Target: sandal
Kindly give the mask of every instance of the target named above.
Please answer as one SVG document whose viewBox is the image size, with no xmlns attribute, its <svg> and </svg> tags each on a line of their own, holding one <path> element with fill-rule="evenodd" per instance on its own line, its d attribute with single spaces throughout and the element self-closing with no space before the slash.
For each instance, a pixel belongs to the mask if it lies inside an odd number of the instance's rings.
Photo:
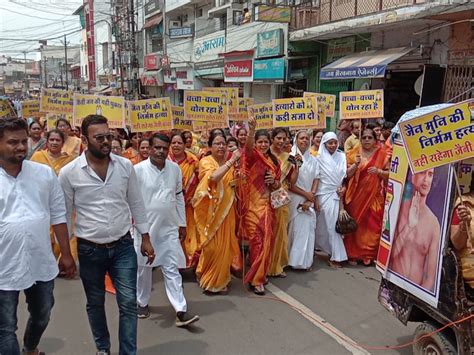
<svg viewBox="0 0 474 355">
<path fill-rule="evenodd" d="M 331 268 L 338 269 L 342 268 L 342 265 L 338 262 L 332 261 L 328 261 L 328 264 Z"/>
<path fill-rule="evenodd" d="M 253 292 L 257 295 L 265 295 L 265 289 L 263 285 L 257 285 L 259 286 L 254 286 L 253 288 Z"/>
</svg>

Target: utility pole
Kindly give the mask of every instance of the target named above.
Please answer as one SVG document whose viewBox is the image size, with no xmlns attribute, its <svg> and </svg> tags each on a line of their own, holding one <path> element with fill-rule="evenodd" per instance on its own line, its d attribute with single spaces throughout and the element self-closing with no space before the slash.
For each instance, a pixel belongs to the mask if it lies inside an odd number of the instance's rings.
<svg viewBox="0 0 474 355">
<path fill-rule="evenodd" d="M 26 56 L 27 52 L 25 51 L 23 52 L 24 56 L 24 90 L 25 94 L 27 93 L 29 88 L 28 87 L 27 69 L 27 61 Z"/>
<path fill-rule="evenodd" d="M 130 13 L 131 17 L 130 21 L 131 29 L 131 57 L 130 59 L 131 63 L 131 69 L 130 73 L 132 82 L 132 94 L 135 99 L 138 92 L 137 87 L 137 70 L 138 63 L 136 50 L 135 35 L 135 8 L 134 4 L 135 0 L 130 0 Z"/>
<path fill-rule="evenodd" d="M 66 34 L 64 34 L 64 43 L 65 61 L 65 78 L 66 90 L 68 90 L 68 66 L 67 49 Z"/>
</svg>

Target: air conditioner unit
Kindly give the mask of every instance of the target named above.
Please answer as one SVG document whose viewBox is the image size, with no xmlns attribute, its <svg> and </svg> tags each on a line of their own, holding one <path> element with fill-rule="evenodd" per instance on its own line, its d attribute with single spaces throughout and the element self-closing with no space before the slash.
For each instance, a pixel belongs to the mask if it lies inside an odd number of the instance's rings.
<svg viewBox="0 0 474 355">
<path fill-rule="evenodd" d="M 170 21 L 170 28 L 174 28 L 181 27 L 181 25 L 180 21 Z"/>
</svg>

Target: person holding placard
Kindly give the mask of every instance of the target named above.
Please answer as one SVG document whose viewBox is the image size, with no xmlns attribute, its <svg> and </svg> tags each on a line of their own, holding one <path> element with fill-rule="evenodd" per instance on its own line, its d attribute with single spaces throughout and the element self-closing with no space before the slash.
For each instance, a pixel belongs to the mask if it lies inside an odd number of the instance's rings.
<svg viewBox="0 0 474 355">
<path fill-rule="evenodd" d="M 270 150 L 271 139 L 267 130 L 259 130 L 255 132 L 256 120 L 251 116 L 248 123 L 250 127 L 243 159 L 242 166 L 248 182 L 242 187 L 246 190 L 244 195 L 246 207 L 243 219 L 245 234 L 249 240 L 249 249 L 250 267 L 243 280 L 253 287 L 254 293 L 262 296 L 265 292 L 264 286 L 269 268 L 274 242 L 275 211 L 270 203 L 270 193 L 280 188 L 280 163 Z"/>
<path fill-rule="evenodd" d="M 211 154 L 200 160 L 199 167 L 199 183 L 193 198 L 194 215 L 198 232 L 203 244 L 196 272 L 200 287 L 207 292 L 226 294 L 231 278 L 231 269 L 240 270 L 242 263 L 240 252 L 235 233 L 236 229 L 236 222 L 234 206 L 235 193 L 234 188 L 234 165 L 240 158 L 240 150 L 234 151 L 230 160 L 227 160 L 227 145 L 223 129 L 213 129 L 210 134 L 208 144 Z"/>
<path fill-rule="evenodd" d="M 382 186 L 388 178 L 388 157 L 384 148 L 377 145 L 375 131 L 367 128 L 362 131 L 361 144 L 346 152 L 348 171 L 347 169 L 348 185 L 345 197 L 345 207 L 350 216 L 354 218 L 358 226 L 354 233 L 345 235 L 344 243 L 349 260 L 353 264 L 360 260 L 368 267 L 376 258 L 381 234 L 385 197 Z"/>
</svg>

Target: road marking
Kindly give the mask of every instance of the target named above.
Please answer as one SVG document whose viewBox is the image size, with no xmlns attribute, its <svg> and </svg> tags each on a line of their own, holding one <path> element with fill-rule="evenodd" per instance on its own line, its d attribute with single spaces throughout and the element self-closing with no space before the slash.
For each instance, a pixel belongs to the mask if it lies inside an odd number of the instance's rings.
<svg viewBox="0 0 474 355">
<path fill-rule="evenodd" d="M 352 345 L 356 342 L 354 341 L 329 323 L 310 309 L 282 290 L 273 284 L 269 283 L 264 287 L 278 298 L 283 301 L 294 307 L 296 311 L 322 331 L 333 339 L 347 350 L 353 354 L 360 355 L 369 355 L 371 354 L 367 351 L 356 347 Z"/>
</svg>

